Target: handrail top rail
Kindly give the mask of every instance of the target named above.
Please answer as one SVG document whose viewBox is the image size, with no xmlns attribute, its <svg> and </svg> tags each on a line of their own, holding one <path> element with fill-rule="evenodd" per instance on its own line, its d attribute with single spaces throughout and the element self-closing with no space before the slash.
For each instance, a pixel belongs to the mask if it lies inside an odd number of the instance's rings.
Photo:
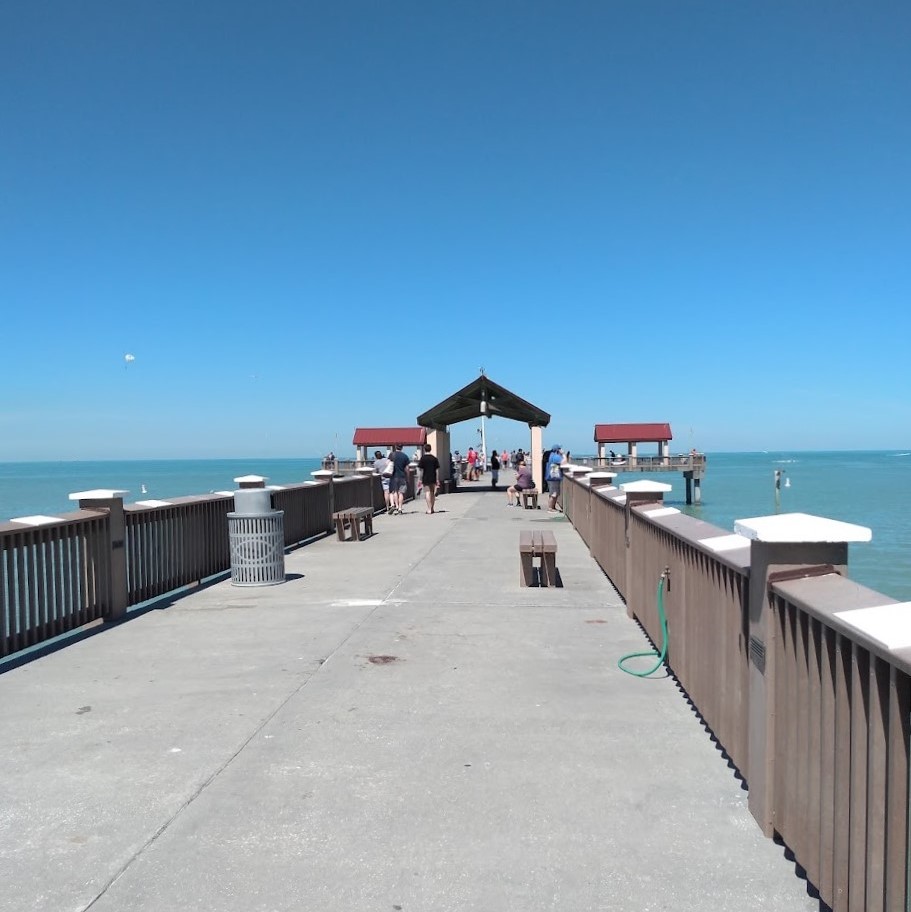
<svg viewBox="0 0 911 912">
<path fill-rule="evenodd" d="M 911 646 L 891 648 L 882 641 L 846 619 L 854 611 L 901 604 L 896 600 L 833 571 L 828 574 L 774 582 L 770 586 L 770 591 L 809 616 L 821 622 L 849 640 L 856 643 L 907 674 L 911 674 Z"/>
<path fill-rule="evenodd" d="M 38 525 L 23 524 L 12 520 L 0 523 L 0 535 L 20 534 L 30 532 L 44 531 L 91 520 L 95 520 L 106 514 L 97 510 L 78 510 L 61 514 L 55 517 L 56 522 L 49 522 Z"/>
</svg>

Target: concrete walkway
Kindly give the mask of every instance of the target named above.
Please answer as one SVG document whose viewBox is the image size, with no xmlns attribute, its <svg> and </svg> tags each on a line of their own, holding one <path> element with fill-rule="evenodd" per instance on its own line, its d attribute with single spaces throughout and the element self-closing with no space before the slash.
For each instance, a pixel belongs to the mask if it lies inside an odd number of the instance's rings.
<svg viewBox="0 0 911 912">
<path fill-rule="evenodd" d="M 251 590 L 216 584 L 0 676 L 4 724 L 0 813 L 0 909 L 12 912 L 287 912 L 316 909 L 344 912 L 503 912 L 636 910 L 817 910 L 780 847 L 762 837 L 746 810 L 746 795 L 671 679 L 638 680 L 617 670 L 617 657 L 645 646 L 642 634 L 564 517 L 506 507 L 504 495 L 463 492 L 440 499 L 441 512 L 429 517 L 417 502 L 400 517 L 377 516 L 371 541 L 343 544 L 328 538 L 292 552 L 285 563 L 290 582 Z M 563 589 L 519 589 L 518 534 L 522 528 L 550 528 L 557 536 Z"/>
</svg>

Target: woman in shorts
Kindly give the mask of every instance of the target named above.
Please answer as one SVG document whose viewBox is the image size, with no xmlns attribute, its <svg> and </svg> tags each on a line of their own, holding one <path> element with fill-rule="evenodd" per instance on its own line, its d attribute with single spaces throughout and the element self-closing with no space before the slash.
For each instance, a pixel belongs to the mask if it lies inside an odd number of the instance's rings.
<svg viewBox="0 0 911 912">
<path fill-rule="evenodd" d="M 515 483 L 507 489 L 507 501 L 510 506 L 519 505 L 519 495 L 522 490 L 533 490 L 535 486 L 531 471 L 527 466 L 524 459 L 516 463 L 517 475 Z"/>
</svg>

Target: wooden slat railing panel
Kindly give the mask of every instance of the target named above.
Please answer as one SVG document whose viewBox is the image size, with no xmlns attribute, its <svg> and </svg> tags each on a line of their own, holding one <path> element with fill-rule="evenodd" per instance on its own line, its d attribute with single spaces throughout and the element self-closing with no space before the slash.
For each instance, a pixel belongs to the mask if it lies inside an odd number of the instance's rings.
<svg viewBox="0 0 911 912">
<path fill-rule="evenodd" d="M 227 571 L 230 567 L 230 553 L 227 515 L 233 508 L 233 499 L 222 497 L 178 498 L 168 506 L 156 507 L 124 506 L 126 532 L 127 566 L 127 599 L 129 605 L 136 605 Z"/>
<path fill-rule="evenodd" d="M 864 866 L 866 883 L 864 908 L 870 912 L 884 909 L 886 828 L 883 823 L 887 818 L 886 788 L 888 739 L 889 664 L 876 657 L 871 657 L 869 664 L 869 705 L 866 753 L 868 758 L 866 805 L 866 829 L 867 839 Z"/>
<path fill-rule="evenodd" d="M 104 616 L 110 609 L 111 601 L 108 581 L 110 573 L 110 544 L 106 514 L 88 511 L 81 511 L 62 518 L 60 523 L 29 528 L 10 523 L 0 528 L 0 656 L 7 656 L 83 626 Z"/>
<path fill-rule="evenodd" d="M 807 619 L 806 633 L 806 647 L 807 715 L 805 747 L 805 758 L 802 765 L 802 777 L 805 782 L 806 805 L 804 816 L 805 838 L 804 849 L 805 867 L 808 879 L 814 884 L 818 882 L 820 872 L 818 846 L 821 839 L 821 782 L 822 778 L 821 759 L 823 690 L 821 666 L 822 632 L 823 626 L 817 619 Z"/>
<path fill-rule="evenodd" d="M 866 855 L 867 821 L 866 793 L 868 765 L 869 673 L 870 660 L 869 653 L 854 642 L 852 646 L 851 663 L 851 711 L 849 833 L 848 909 L 853 910 L 863 910 L 866 896 Z"/>
<path fill-rule="evenodd" d="M 848 908 L 849 859 L 850 854 L 848 822 L 850 818 L 851 760 L 851 703 L 852 699 L 851 682 L 851 641 L 838 634 L 836 638 L 836 655 L 835 670 L 836 676 L 835 699 L 836 703 L 835 724 L 835 788 L 833 796 L 834 818 L 834 874 L 832 895 L 823 899 L 830 904 L 835 912 L 842 912 Z"/>
<path fill-rule="evenodd" d="M 835 767 L 837 745 L 835 704 L 836 672 L 835 632 L 821 623 L 819 630 L 820 643 L 819 666 L 821 696 L 819 726 L 819 807 L 818 822 L 819 840 L 817 854 L 817 877 L 814 882 L 822 895 L 829 897 L 834 895 L 834 855 L 835 805 L 834 797 L 836 788 Z"/>
<path fill-rule="evenodd" d="M 887 735 L 885 836 L 884 909 L 888 912 L 895 909 L 908 909 L 909 798 L 909 774 L 909 745 L 911 741 L 911 679 L 895 667 L 890 665 L 888 687 L 888 731 Z"/>
<path fill-rule="evenodd" d="M 773 812 L 774 825 L 826 903 L 836 911 L 884 912 L 906 908 L 909 867 L 909 713 L 911 698 L 907 659 L 860 633 L 828 605 L 813 607 L 808 594 L 819 582 L 808 579 L 772 586 L 777 595 L 772 601 L 776 630 L 773 704 L 770 708 L 775 726 Z M 834 604 L 864 605 L 878 596 L 834 573 L 824 585 Z M 793 601 L 781 596 L 782 588 L 793 594 Z"/>
</svg>

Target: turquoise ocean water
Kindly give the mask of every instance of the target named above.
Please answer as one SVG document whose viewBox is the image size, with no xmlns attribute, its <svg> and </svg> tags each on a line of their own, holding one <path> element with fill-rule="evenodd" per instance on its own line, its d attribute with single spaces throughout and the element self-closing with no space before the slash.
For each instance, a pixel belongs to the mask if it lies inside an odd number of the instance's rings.
<svg viewBox="0 0 911 912">
<path fill-rule="evenodd" d="M 309 473 L 320 468 L 320 458 L 284 459 L 242 459 L 34 462 L 0 463 L 0 522 L 19 516 L 42 514 L 55 515 L 77 509 L 78 505 L 68 501 L 68 493 L 97 489 L 126 490 L 125 503 L 148 499 L 161 499 L 237 489 L 233 479 L 242 475 L 255 474 L 267 477 L 269 484 L 290 484 L 313 480 Z"/>
<path fill-rule="evenodd" d="M 686 507 L 684 483 L 680 472 L 647 476 L 674 486 L 665 502 L 729 531 L 737 519 L 783 512 L 806 512 L 871 527 L 873 542 L 849 546 L 849 575 L 856 581 L 898 599 L 911 601 L 911 452 L 903 451 L 825 452 L 708 454 L 701 506 Z M 250 473 L 268 476 L 270 484 L 286 484 L 310 480 L 310 472 L 320 467 L 318 458 L 294 459 L 250 459 L 0 463 L 0 520 L 31 514 L 58 514 L 75 508 L 66 498 L 70 492 L 98 488 L 128 489 L 127 502 L 150 498 L 160 499 L 236 488 L 232 478 Z M 778 502 L 774 490 L 774 471 L 779 468 L 785 472 Z M 643 477 L 620 474 L 618 483 Z"/>
</svg>

